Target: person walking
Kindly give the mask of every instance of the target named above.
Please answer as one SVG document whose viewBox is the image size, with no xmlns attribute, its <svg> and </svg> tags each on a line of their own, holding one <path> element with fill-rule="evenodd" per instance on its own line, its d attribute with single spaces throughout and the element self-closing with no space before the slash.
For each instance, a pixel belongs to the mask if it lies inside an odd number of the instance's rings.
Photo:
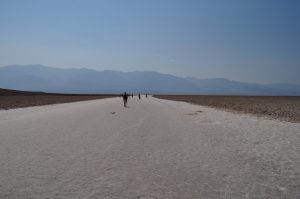
<svg viewBox="0 0 300 199">
<path fill-rule="evenodd" d="M 141 96 L 139 92 L 138 96 L 140 100 L 141 98 Z"/>
<path fill-rule="evenodd" d="M 125 91 L 123 95 L 122 98 L 123 96 L 124 107 L 127 107 L 128 97 L 128 95 Z"/>
</svg>

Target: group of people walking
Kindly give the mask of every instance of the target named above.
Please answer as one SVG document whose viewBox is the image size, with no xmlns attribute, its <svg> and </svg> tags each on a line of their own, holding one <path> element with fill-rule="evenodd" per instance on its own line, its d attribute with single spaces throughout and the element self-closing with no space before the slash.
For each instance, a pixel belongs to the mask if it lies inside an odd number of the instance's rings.
<svg viewBox="0 0 300 199">
<path fill-rule="evenodd" d="M 123 99 L 124 105 L 124 107 L 127 107 L 128 98 L 131 96 L 133 98 L 134 97 L 133 92 L 130 96 L 128 93 L 124 92 L 125 93 L 121 95 Z M 141 99 L 141 95 L 139 92 L 138 96 L 139 100 Z M 145 95 L 146 99 L 148 96 L 146 93 Z"/>
</svg>

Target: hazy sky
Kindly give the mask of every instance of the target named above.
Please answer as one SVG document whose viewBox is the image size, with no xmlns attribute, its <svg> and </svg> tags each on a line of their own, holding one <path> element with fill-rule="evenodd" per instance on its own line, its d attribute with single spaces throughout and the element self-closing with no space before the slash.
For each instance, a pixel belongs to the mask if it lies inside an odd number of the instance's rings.
<svg viewBox="0 0 300 199">
<path fill-rule="evenodd" d="M 222 77 L 240 81 L 264 83 L 284 82 L 295 83 L 300 83 L 300 0 L 170 0 L 15 0 L 0 0 L 0 66 L 15 64 L 40 64 L 58 67 L 84 67 L 102 70 L 118 70 L 122 71 L 145 70 L 150 70 L 182 76 L 190 76 L 202 78 Z"/>
</svg>

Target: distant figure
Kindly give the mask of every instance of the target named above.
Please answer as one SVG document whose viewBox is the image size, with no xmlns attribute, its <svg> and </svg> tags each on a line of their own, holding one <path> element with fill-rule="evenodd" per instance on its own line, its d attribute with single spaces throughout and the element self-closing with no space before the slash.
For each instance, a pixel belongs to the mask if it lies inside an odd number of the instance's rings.
<svg viewBox="0 0 300 199">
<path fill-rule="evenodd" d="M 139 92 L 138 97 L 140 100 L 141 98 L 141 96 Z"/>
<path fill-rule="evenodd" d="M 124 107 L 127 107 L 128 97 L 128 95 L 125 91 L 123 95 L 122 94 L 124 105 Z"/>
<path fill-rule="evenodd" d="M 146 97 L 147 99 L 147 95 L 146 93 Z"/>
<path fill-rule="evenodd" d="M 134 95 L 133 94 L 132 92 L 132 99 Z"/>
</svg>

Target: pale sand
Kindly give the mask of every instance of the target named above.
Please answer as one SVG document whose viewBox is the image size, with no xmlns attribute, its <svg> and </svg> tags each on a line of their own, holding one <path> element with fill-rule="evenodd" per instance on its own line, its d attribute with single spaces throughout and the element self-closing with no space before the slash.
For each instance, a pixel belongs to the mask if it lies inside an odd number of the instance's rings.
<svg viewBox="0 0 300 199">
<path fill-rule="evenodd" d="M 135 97 L 129 100 L 129 108 L 124 108 L 120 98 L 98 100 L 0 111 L 0 198 L 72 198 L 76 199 L 89 198 L 160 198 L 164 199 L 216 198 L 300 198 L 300 124 L 287 122 L 240 114 L 236 114 L 215 109 L 186 103 L 150 98 L 139 100 Z"/>
</svg>

